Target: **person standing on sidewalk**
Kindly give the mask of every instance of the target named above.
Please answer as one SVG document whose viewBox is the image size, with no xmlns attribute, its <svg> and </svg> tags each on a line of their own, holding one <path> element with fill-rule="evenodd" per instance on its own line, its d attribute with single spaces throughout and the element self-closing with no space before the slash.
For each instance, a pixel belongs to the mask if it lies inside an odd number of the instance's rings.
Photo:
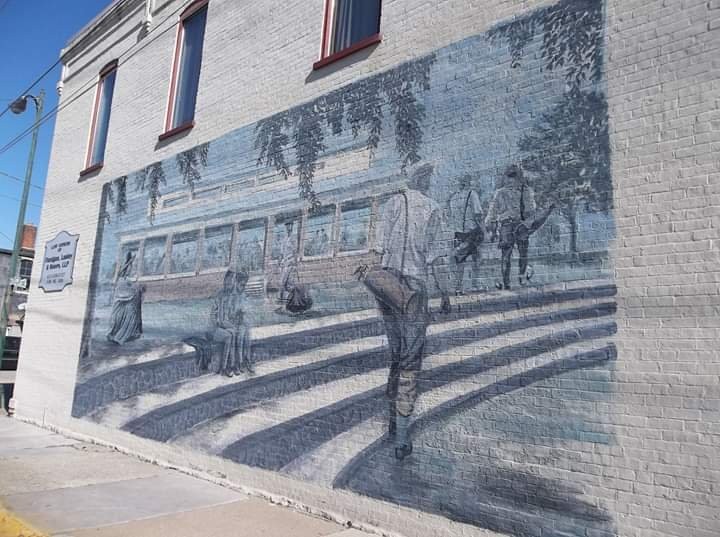
<svg viewBox="0 0 720 537">
<path fill-rule="evenodd" d="M 409 182 L 407 191 L 396 194 L 388 200 L 384 208 L 374 250 L 382 255 L 381 268 L 399 275 L 412 292 L 412 297 L 404 311 L 400 312 L 378 299 L 378 306 L 382 314 L 390 352 L 390 368 L 386 392 L 390 408 L 388 432 L 395 441 L 395 455 L 400 461 L 411 454 L 413 448 L 407 432 L 418 394 L 417 389 L 418 375 L 421 369 L 427 329 L 430 320 L 428 302 L 427 280 L 430 272 L 442 294 L 442 310 L 449 311 L 449 301 L 445 280 L 439 272 L 438 264 L 441 258 L 441 244 L 442 214 L 439 205 L 427 195 L 434 167 L 426 163 L 414 172 Z"/>
<path fill-rule="evenodd" d="M 494 230 L 493 235 L 499 234 L 498 246 L 501 251 L 501 261 L 502 283 L 496 283 L 498 288 L 509 290 L 510 286 L 511 263 L 513 248 L 517 246 L 519 257 L 519 274 L 518 278 L 521 285 L 526 285 L 533 275 L 533 269 L 528 265 L 529 233 L 527 229 L 532 226 L 528 222 L 534 222 L 536 209 L 535 194 L 533 190 L 528 184 L 520 167 L 514 164 L 507 168 L 491 201 L 485 223 L 487 229 Z"/>
</svg>

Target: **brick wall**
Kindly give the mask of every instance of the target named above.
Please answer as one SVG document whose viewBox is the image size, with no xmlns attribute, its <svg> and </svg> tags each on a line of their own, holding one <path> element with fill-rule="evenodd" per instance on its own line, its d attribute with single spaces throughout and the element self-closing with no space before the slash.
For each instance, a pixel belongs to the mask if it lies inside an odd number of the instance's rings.
<svg viewBox="0 0 720 537">
<path fill-rule="evenodd" d="M 716 78 L 720 5 L 713 0 L 571 2 L 511 1 L 384 1 L 381 44 L 315 72 L 325 2 L 245 3 L 211 0 L 194 129 L 182 136 L 161 143 L 179 1 L 162 5 L 149 36 L 141 35 L 142 2 L 124 2 L 122 13 L 65 53 L 68 70 L 56 126 L 38 248 L 62 230 L 80 234 L 73 284 L 61 293 L 45 294 L 37 286 L 41 262 L 34 268 L 16 394 L 18 415 L 93 436 L 148 456 L 218 477 L 352 521 L 410 535 L 713 536 L 720 532 L 720 463 L 716 454 L 720 435 L 720 361 L 718 357 L 718 84 Z M 385 329 L 370 295 L 350 277 L 353 257 L 339 255 L 345 203 L 365 199 L 373 218 L 367 238 L 373 238 L 386 201 L 423 162 L 435 165 L 430 195 L 442 207 L 460 188 L 460 176 L 469 173 L 486 212 L 506 165 L 523 161 L 541 208 L 550 202 L 548 182 L 562 175 L 575 189 L 588 176 L 594 198 L 577 189 L 578 252 L 571 251 L 571 221 L 558 209 L 531 238 L 530 260 L 537 272 L 529 287 L 517 286 L 517 259 L 512 260 L 512 290 L 495 291 L 501 260 L 497 243 L 482 245 L 474 275 L 468 263 L 461 296 L 452 298 L 452 312 L 441 315 L 438 289 L 430 289 L 432 318 L 412 424 L 413 455 L 399 462 L 385 433 L 388 352 L 383 350 Z M 358 94 L 337 136 L 323 124 L 325 150 L 313 185 L 322 205 L 336 207 L 331 256 L 300 260 L 300 273 L 316 303 L 310 313 L 298 318 L 277 312 L 278 271 L 273 263 L 251 275 L 270 285 L 261 296 L 250 297 L 255 377 L 225 377 L 204 371 L 200 363 L 212 328 L 211 311 L 227 267 L 213 273 L 197 261 L 187 284 L 169 275 L 138 280 L 147 288 L 141 339 L 117 346 L 104 341 L 111 327 L 123 244 L 230 224 L 238 237 L 245 222 L 264 221 L 264 260 L 269 264 L 276 219 L 298 213 L 302 238 L 315 229 L 295 177 L 267 185 L 258 179 L 278 172 L 258 158 L 258 132 L 280 118 L 327 117 L 328 98 Z M 149 221 L 148 192 L 134 188 L 138 177 L 155 162 L 165 170 L 164 198 L 188 192 L 175 156 L 209 142 L 207 165 L 198 164 L 202 187 L 255 179 L 243 194 L 165 211 Z M 547 67 L 542 20 L 602 34 L 599 77 L 583 79 L 577 89 L 599 97 L 577 100 L 565 73 L 588 59 Z M 90 82 L 108 61 L 120 57 L 104 169 L 81 180 L 94 92 Z M 584 154 L 585 141 L 572 153 L 561 144 L 549 152 L 565 175 L 548 173 L 529 160 L 519 141 L 555 109 L 556 122 L 544 138 L 572 143 L 597 130 L 596 118 L 608 120 L 607 149 Z M 428 61 L 429 82 L 410 88 L 414 99 L 390 89 L 375 157 L 356 153 L 368 139 L 365 122 L 355 140 L 349 115 L 371 109 L 374 83 L 408 80 L 423 70 Z M 396 104 L 422 104 L 420 159 L 402 172 Z M 127 208 L 118 210 L 119 178 L 126 176 Z M 298 163 L 288 142 L 287 160 L 293 171 Z M 452 289 L 454 268 L 443 265 Z M 599 5 L 600 27 L 591 21 Z"/>
<path fill-rule="evenodd" d="M 34 250 L 35 246 L 35 242 L 37 230 L 36 226 L 28 224 L 23 225 L 23 232 L 21 246 L 24 249 L 30 250 Z"/>
</svg>

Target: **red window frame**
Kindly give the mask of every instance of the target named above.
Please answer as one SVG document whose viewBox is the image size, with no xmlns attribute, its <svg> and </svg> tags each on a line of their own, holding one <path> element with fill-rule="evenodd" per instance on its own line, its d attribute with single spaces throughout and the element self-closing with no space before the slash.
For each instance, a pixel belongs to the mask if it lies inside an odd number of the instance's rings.
<svg viewBox="0 0 720 537">
<path fill-rule="evenodd" d="M 159 140 L 163 140 L 194 127 L 194 120 L 178 126 L 173 127 L 174 111 L 177 94 L 177 86 L 178 82 L 180 58 L 184 39 L 184 21 L 209 4 L 209 0 L 194 0 L 179 16 L 178 25 L 175 42 L 174 53 L 169 91 L 166 112 L 164 133 L 159 136 Z"/>
<path fill-rule="evenodd" d="M 313 69 L 317 70 L 327 65 L 350 55 L 360 50 L 378 43 L 382 41 L 382 33 L 379 31 L 382 19 L 382 0 L 380 0 L 378 23 L 378 32 L 363 39 L 346 48 L 339 51 L 330 52 L 334 27 L 334 14 L 337 0 L 325 0 L 325 6 L 322 33 L 320 59 L 313 64 Z"/>
<path fill-rule="evenodd" d="M 100 70 L 97 83 L 90 128 L 89 138 L 85 160 L 85 169 L 79 173 L 82 176 L 98 170 L 103 167 L 104 162 L 92 163 L 91 161 L 95 143 L 95 139 L 97 132 L 97 124 L 100 101 L 102 97 L 103 83 L 107 76 L 117 70 L 119 63 L 117 58 L 107 64 Z"/>
</svg>

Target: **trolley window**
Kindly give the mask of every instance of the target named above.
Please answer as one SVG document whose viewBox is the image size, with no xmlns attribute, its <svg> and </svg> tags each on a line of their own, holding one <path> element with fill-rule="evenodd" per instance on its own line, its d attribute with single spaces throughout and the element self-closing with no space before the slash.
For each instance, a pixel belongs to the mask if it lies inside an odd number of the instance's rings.
<svg viewBox="0 0 720 537">
<path fill-rule="evenodd" d="M 240 224 L 237 236 L 237 265 L 238 269 L 250 273 L 263 271 L 265 251 L 264 245 L 265 241 L 265 223 L 260 220 L 255 222 Z"/>
<path fill-rule="evenodd" d="M 342 205 L 338 248 L 340 252 L 366 251 L 369 247 L 369 232 L 372 213 L 372 206 L 369 200 L 350 202 Z"/>
<path fill-rule="evenodd" d="M 145 239 L 143 247 L 143 262 L 142 275 L 160 275 L 164 273 L 165 261 L 165 256 L 167 237 L 164 236 L 160 237 L 156 237 Z"/>
<path fill-rule="evenodd" d="M 125 277 L 133 278 L 138 275 L 139 265 L 138 253 L 139 251 L 139 242 L 134 242 L 130 243 L 122 244 L 119 262 L 119 271 L 126 270 Z"/>
<path fill-rule="evenodd" d="M 229 266 L 230 262 L 232 235 L 232 225 L 227 225 L 205 229 L 203 249 L 202 268 L 207 269 L 220 268 Z"/>
<path fill-rule="evenodd" d="M 273 260 L 280 260 L 284 256 L 297 255 L 298 251 L 300 226 L 300 215 L 295 215 L 287 216 L 280 216 L 276 217 L 275 224 L 273 231 L 273 238 L 271 254 Z"/>
<path fill-rule="evenodd" d="M 198 240 L 199 232 L 195 230 L 173 235 L 172 241 L 170 273 L 174 274 L 195 272 L 197 264 L 198 248 Z"/>
<path fill-rule="evenodd" d="M 331 255 L 333 247 L 332 240 L 336 209 L 334 205 L 322 207 L 307 217 L 304 241 L 303 255 L 306 257 L 315 257 Z"/>
</svg>

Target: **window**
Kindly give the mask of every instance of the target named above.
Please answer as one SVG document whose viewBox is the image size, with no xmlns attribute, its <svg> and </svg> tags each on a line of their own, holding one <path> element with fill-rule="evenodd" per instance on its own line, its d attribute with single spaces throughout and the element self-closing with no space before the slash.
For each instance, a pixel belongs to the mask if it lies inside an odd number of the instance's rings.
<svg viewBox="0 0 720 537">
<path fill-rule="evenodd" d="M 155 237 L 144 240 L 143 249 L 143 264 L 142 273 L 147 276 L 154 275 L 162 275 L 164 272 L 166 245 L 166 237 Z"/>
<path fill-rule="evenodd" d="M 284 215 L 275 217 L 275 225 L 273 231 L 273 237 L 271 253 L 272 260 L 279 260 L 286 256 L 297 255 L 300 235 L 300 226 L 301 220 L 299 215 Z"/>
<path fill-rule="evenodd" d="M 372 212 L 372 207 L 370 201 L 360 201 L 356 202 L 351 202 L 343 205 L 340 224 L 339 243 L 339 251 L 343 252 L 364 251 L 368 249 L 368 244 L 369 228 Z"/>
<path fill-rule="evenodd" d="M 94 107 L 92 116 L 90 133 L 89 146 L 85 164 L 86 166 L 85 172 L 89 172 L 102 166 L 106 147 L 111 108 L 117 69 L 117 61 L 114 61 L 109 64 L 100 72 L 100 76 L 97 87 Z"/>
<path fill-rule="evenodd" d="M 335 217 L 335 206 L 327 206 L 319 209 L 310 216 L 308 216 L 305 232 L 303 253 L 304 257 L 317 257 L 330 255 L 332 252 L 332 239 Z"/>
<path fill-rule="evenodd" d="M 203 44 L 207 14 L 207 0 L 199 0 L 190 5 L 182 15 L 178 30 L 169 99 L 168 110 L 165 128 L 166 134 L 175 132 L 179 129 L 191 127 L 194 116 L 201 67 Z"/>
<path fill-rule="evenodd" d="M 229 266 L 230 262 L 232 235 L 233 225 L 228 225 L 211 228 L 207 228 L 204 235 L 202 269 L 209 269 L 220 268 Z"/>
<path fill-rule="evenodd" d="M 180 233 L 173 235 L 172 242 L 170 272 L 174 274 L 187 273 L 195 272 L 196 268 L 198 249 L 198 231 L 189 231 L 191 232 Z"/>
<path fill-rule="evenodd" d="M 321 60 L 314 65 L 316 69 L 355 51 L 380 41 L 381 0 L 326 0 L 326 9 L 322 43 Z"/>
<path fill-rule="evenodd" d="M 31 276 L 32 268 L 33 264 L 32 260 L 28 259 L 21 259 L 20 262 L 19 276 L 20 278 L 29 280 Z"/>
<path fill-rule="evenodd" d="M 263 270 L 264 265 L 265 247 L 265 223 L 261 221 L 249 222 L 241 223 L 238 230 L 236 243 L 237 247 L 237 266 L 239 270 L 243 270 L 249 273 L 255 273 Z"/>
<path fill-rule="evenodd" d="M 136 277 L 138 273 L 138 262 L 139 242 L 134 242 L 132 243 L 127 243 L 122 245 L 118 267 L 118 277 L 121 271 L 125 272 L 124 276 L 130 278 Z"/>
</svg>

